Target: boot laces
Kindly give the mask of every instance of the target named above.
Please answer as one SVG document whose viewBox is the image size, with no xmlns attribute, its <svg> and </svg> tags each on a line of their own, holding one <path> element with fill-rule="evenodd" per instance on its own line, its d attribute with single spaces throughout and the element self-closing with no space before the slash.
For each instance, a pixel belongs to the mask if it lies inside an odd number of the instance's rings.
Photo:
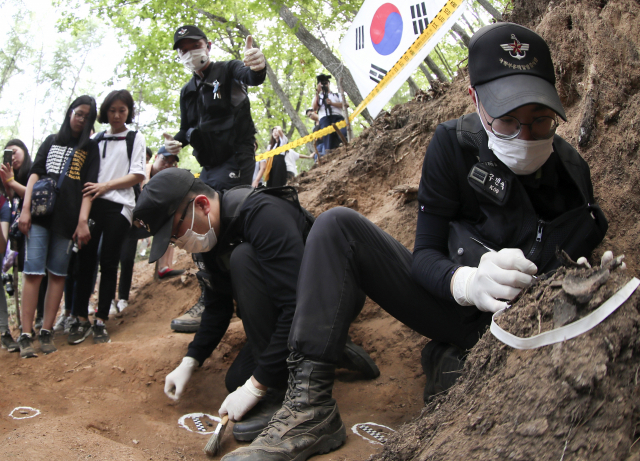
<svg viewBox="0 0 640 461">
<path fill-rule="evenodd" d="M 292 366 L 290 366 L 290 375 L 288 381 L 288 388 L 284 400 L 282 408 L 275 413 L 271 420 L 260 435 L 269 435 L 270 440 L 274 438 L 273 434 L 269 431 L 272 427 L 277 431 L 279 430 L 279 426 L 283 425 L 286 427 L 290 426 L 289 417 L 296 419 L 296 413 L 300 411 L 300 406 L 303 404 L 295 399 L 302 396 L 302 388 L 298 385 L 302 384 L 302 380 L 295 379 L 296 372 L 301 372 L 302 368 L 298 368 L 299 362 Z"/>
</svg>

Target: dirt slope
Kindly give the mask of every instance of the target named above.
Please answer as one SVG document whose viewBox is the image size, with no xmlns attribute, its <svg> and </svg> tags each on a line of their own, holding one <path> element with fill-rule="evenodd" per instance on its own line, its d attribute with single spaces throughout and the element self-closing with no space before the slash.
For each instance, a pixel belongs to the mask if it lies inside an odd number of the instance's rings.
<svg viewBox="0 0 640 461">
<path fill-rule="evenodd" d="M 579 391 L 561 386 L 543 403 L 556 363 L 550 359 L 549 352 L 512 354 L 487 335 L 471 354 L 467 370 L 475 370 L 441 400 L 421 411 L 424 380 L 419 364 L 419 352 L 427 341 L 392 319 L 370 301 L 352 327 L 353 340 L 370 352 L 382 371 L 377 381 L 362 381 L 356 374 L 340 370 L 334 391 L 347 427 L 370 421 L 396 429 L 408 422 L 400 437 L 389 443 L 379 456 L 384 459 L 479 459 L 531 459 L 559 459 L 566 440 L 564 459 L 590 459 L 597 452 L 601 459 L 638 459 L 639 443 L 630 451 L 638 418 L 635 404 L 638 400 L 635 362 L 637 329 L 633 308 L 607 327 L 606 331 L 624 324 L 613 351 L 603 359 L 604 340 L 583 346 L 598 351 L 600 362 L 617 377 L 615 383 L 607 378 L 593 381 L 593 386 Z M 215 414 L 225 395 L 224 374 L 245 340 L 240 320 L 236 320 L 214 354 L 194 376 L 181 402 L 171 403 L 163 394 L 164 377 L 178 364 L 192 335 L 171 333 L 168 322 L 194 303 L 198 293 L 194 277 L 160 283 L 152 281 L 152 268 L 144 263 L 136 265 L 133 301 L 122 317 L 108 321 L 113 343 L 97 346 L 88 341 L 72 348 L 58 338 L 59 353 L 27 361 L 0 351 L 0 451 L 2 458 L 61 459 L 206 459 L 201 450 L 208 437 L 179 427 L 177 419 L 188 413 L 201 412 Z M 591 127 L 590 138 L 579 150 L 592 168 L 596 197 L 611 222 L 604 246 L 627 255 L 628 275 L 639 272 L 638 248 L 640 241 L 638 177 L 639 115 L 638 2 L 633 0 L 603 1 L 562 1 L 518 0 L 511 18 L 535 29 L 550 42 L 569 122 L 561 126 L 560 133 L 577 146 L 581 125 Z M 356 208 L 411 249 L 413 242 L 417 204 L 415 194 L 424 152 L 437 124 L 474 110 L 467 95 L 464 71 L 459 79 L 384 114 L 351 145 L 330 155 L 325 163 L 299 178 L 301 202 L 316 214 L 338 205 Z M 562 402 L 575 409 L 568 421 L 575 423 L 571 432 L 556 431 L 553 418 L 545 414 L 548 430 L 537 436 L 543 424 L 537 414 L 516 411 L 522 402 L 503 400 L 531 387 L 529 403 L 535 409 Z M 347 443 L 341 450 L 313 459 L 324 460 L 365 459 L 381 447 L 366 441 L 349 429 Z M 531 422 L 527 434 L 513 439 L 504 436 L 505 422 L 515 419 L 517 423 Z M 29 419 L 14 419 L 8 415 L 18 406 L 36 407 L 42 414 Z M 487 397 L 475 407 L 455 398 L 472 392 Z M 497 395 L 486 390 L 492 384 L 501 389 L 500 406 L 489 408 Z M 223 454 L 238 446 L 228 434 L 223 445 Z M 177 267 L 191 267 L 189 256 L 180 252 Z M 616 446 L 609 458 L 600 455 L 612 444 Z M 510 449 L 498 449 L 508 442 L 517 444 Z M 571 438 L 581 423 L 581 436 Z M 588 431 L 597 431 L 598 437 L 591 440 Z M 582 341 L 568 347 L 581 349 Z M 597 428 L 587 421 L 595 417 Z"/>
</svg>

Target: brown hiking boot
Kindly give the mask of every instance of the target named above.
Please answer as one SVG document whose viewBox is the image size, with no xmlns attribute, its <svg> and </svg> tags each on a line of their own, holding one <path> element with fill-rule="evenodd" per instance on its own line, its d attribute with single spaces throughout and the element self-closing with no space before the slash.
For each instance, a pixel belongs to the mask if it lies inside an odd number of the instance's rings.
<svg viewBox="0 0 640 461">
<path fill-rule="evenodd" d="M 307 360 L 294 351 L 287 361 L 290 375 L 283 407 L 276 412 L 266 428 L 249 446 L 240 448 L 222 458 L 223 461 L 303 461 L 316 454 L 326 453 L 341 446 L 346 439 L 346 431 L 338 410 L 336 402 L 332 397 L 332 391 L 334 379 L 335 365 Z"/>
<path fill-rule="evenodd" d="M 201 292 L 199 299 L 186 313 L 179 317 L 172 320 L 171 323 L 171 329 L 177 332 L 194 333 L 198 331 L 201 321 L 202 312 L 204 311 L 204 284 L 198 277 L 198 280 Z"/>
</svg>

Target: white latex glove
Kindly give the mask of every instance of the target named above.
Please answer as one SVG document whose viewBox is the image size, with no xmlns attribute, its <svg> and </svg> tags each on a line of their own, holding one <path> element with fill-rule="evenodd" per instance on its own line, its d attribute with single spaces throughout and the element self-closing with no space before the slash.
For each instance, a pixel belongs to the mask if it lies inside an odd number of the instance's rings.
<svg viewBox="0 0 640 461">
<path fill-rule="evenodd" d="M 259 48 L 253 48 L 253 40 L 250 34 L 246 39 L 244 54 L 244 59 L 243 61 L 245 66 L 250 67 L 251 70 L 255 71 L 259 71 L 265 68 L 266 63 L 265 58 L 262 52 Z"/>
<path fill-rule="evenodd" d="M 194 369 L 198 367 L 198 361 L 191 357 L 184 357 L 180 365 L 166 377 L 164 391 L 168 397 L 174 400 L 178 400 L 182 393 L 194 370 Z"/>
<path fill-rule="evenodd" d="M 241 420 L 244 415 L 258 403 L 261 398 L 265 395 L 266 391 L 261 391 L 254 386 L 250 377 L 245 384 L 232 393 L 228 395 L 222 404 L 219 410 L 219 415 L 222 416 L 228 414 L 230 420 L 235 422 Z"/>
<path fill-rule="evenodd" d="M 504 249 L 498 252 L 489 252 L 484 254 L 481 259 L 478 268 L 462 267 L 457 270 L 452 281 L 454 298 L 460 305 L 475 305 L 479 310 L 487 312 L 496 312 L 507 307 L 508 303 L 499 300 L 512 300 L 524 288 L 528 287 L 533 280 L 532 276 L 537 272 L 537 266 L 525 258 L 523 252 L 519 249 Z"/>
<path fill-rule="evenodd" d="M 178 155 L 182 147 L 181 143 L 175 140 L 173 136 L 165 132 L 163 136 L 165 140 L 165 147 L 167 151 L 168 152 L 173 155 Z"/>
</svg>

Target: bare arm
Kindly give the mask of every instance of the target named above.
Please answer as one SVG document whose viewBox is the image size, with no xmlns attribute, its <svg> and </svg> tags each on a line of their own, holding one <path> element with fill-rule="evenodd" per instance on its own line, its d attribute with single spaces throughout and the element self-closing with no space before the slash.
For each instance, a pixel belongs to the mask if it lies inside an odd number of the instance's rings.
<svg viewBox="0 0 640 461">
<path fill-rule="evenodd" d="M 92 198 L 89 196 L 84 196 L 82 200 L 81 208 L 80 210 L 78 224 L 72 238 L 73 240 L 78 242 L 78 247 L 80 248 L 84 245 L 88 243 L 91 238 L 90 231 L 88 224 L 88 219 L 92 204 Z"/>
<path fill-rule="evenodd" d="M 91 200 L 95 199 L 111 190 L 124 189 L 131 187 L 141 182 L 145 179 L 145 176 L 141 174 L 129 174 L 103 183 L 95 183 L 87 182 L 83 190 L 83 197 L 91 196 Z"/>
<path fill-rule="evenodd" d="M 34 173 L 30 175 L 26 189 L 24 197 L 23 206 L 21 214 L 19 220 L 19 228 L 21 232 L 25 235 L 27 235 L 31 226 L 31 198 L 34 184 L 40 179 L 39 175 Z"/>
<path fill-rule="evenodd" d="M 9 222 L 1 222 L 0 225 L 0 253 L 4 253 L 5 249 L 6 249 L 8 236 L 9 228 Z"/>
</svg>

